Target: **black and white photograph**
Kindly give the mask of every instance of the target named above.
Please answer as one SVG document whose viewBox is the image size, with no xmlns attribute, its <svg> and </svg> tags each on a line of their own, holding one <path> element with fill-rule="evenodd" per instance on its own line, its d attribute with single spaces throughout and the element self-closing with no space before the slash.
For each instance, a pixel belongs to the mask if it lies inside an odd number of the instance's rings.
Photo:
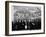
<svg viewBox="0 0 46 37">
<path fill-rule="evenodd" d="M 41 29 L 41 8 L 39 7 L 25 6 L 12 6 L 14 11 L 13 12 L 12 14 L 13 14 L 12 20 L 12 31 L 15 31 L 18 30 L 16 31 L 21 30 L 34 30 Z M 12 15 L 11 15 L 11 16 L 12 16 Z"/>
<path fill-rule="evenodd" d="M 9 29 L 8 30 L 9 30 L 9 33 L 7 34 L 12 35 L 12 34 L 14 35 L 15 33 L 16 35 L 22 34 L 23 35 L 23 34 L 37 34 L 38 33 L 39 34 L 39 33 L 44 33 L 44 3 L 31 3 L 31 2 L 9 2 L 8 5 L 9 6 L 7 10 L 9 11 L 7 13 L 9 13 L 7 16 L 10 17 L 8 18 L 9 22 L 8 23 L 9 23 Z M 8 26 L 8 24 L 7 25 Z M 8 28 L 8 27 L 7 28 Z"/>
</svg>

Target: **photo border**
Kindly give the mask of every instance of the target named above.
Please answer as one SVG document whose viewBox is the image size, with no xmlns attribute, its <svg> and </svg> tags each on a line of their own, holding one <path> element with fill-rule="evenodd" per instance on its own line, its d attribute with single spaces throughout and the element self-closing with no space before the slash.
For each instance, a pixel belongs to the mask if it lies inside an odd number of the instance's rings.
<svg viewBox="0 0 46 37">
<path fill-rule="evenodd" d="M 45 34 L 45 3 L 41 3 L 33 2 L 28 2 L 16 1 L 5 1 L 5 34 L 6 36 L 13 36 L 24 35 L 28 35 L 39 34 Z M 44 18 L 43 16 L 44 20 L 44 32 L 42 33 L 34 33 L 22 34 L 12 34 L 10 35 L 9 32 L 9 3 L 12 3 L 10 2 L 15 3 L 21 3 L 32 4 L 40 4 L 44 5 Z"/>
</svg>

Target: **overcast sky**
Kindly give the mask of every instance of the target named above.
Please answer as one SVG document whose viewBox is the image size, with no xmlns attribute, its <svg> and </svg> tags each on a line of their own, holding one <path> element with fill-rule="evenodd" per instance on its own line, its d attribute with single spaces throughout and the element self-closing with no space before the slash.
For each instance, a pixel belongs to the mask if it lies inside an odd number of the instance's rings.
<svg viewBox="0 0 46 37">
<path fill-rule="evenodd" d="M 12 6 L 12 13 L 11 17 L 12 15 L 12 20 L 17 19 L 32 19 L 30 18 L 34 19 L 33 18 L 41 16 L 41 7 L 33 7 L 21 6 Z"/>
</svg>

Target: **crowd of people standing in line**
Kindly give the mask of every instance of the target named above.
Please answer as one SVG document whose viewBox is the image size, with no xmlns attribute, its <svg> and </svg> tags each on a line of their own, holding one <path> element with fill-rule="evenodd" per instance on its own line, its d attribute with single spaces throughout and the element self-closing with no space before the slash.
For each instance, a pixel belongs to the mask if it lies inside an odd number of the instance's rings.
<svg viewBox="0 0 46 37">
<path fill-rule="evenodd" d="M 12 21 L 12 28 L 13 32 L 15 30 L 32 30 L 37 29 L 41 29 L 41 21 L 40 20 L 32 22 L 31 20 L 17 20 L 17 22 L 16 20 L 14 24 Z"/>
</svg>

